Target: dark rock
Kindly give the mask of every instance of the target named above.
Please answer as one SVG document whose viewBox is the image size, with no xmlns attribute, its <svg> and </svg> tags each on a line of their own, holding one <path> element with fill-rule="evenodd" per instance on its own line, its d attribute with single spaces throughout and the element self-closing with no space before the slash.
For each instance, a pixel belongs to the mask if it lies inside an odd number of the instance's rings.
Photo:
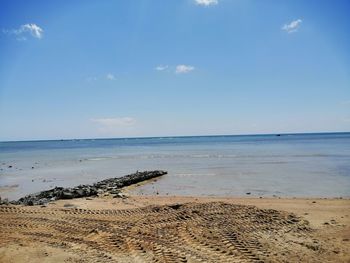
<svg viewBox="0 0 350 263">
<path fill-rule="evenodd" d="M 172 205 L 169 205 L 170 208 L 177 210 L 183 205 L 181 204 L 176 204 Z"/>
<path fill-rule="evenodd" d="M 8 205 L 9 203 L 8 199 L 7 198 L 3 199 L 0 197 L 0 205 Z"/>
<path fill-rule="evenodd" d="M 76 195 L 80 197 L 83 197 L 85 195 L 85 191 L 83 189 L 79 189 L 75 191 Z"/>
<path fill-rule="evenodd" d="M 71 192 L 67 191 L 63 191 L 62 194 L 62 199 L 72 199 L 76 196 Z"/>
<path fill-rule="evenodd" d="M 108 192 L 111 194 L 119 194 L 120 192 L 120 190 L 116 189 L 114 189 Z"/>
</svg>

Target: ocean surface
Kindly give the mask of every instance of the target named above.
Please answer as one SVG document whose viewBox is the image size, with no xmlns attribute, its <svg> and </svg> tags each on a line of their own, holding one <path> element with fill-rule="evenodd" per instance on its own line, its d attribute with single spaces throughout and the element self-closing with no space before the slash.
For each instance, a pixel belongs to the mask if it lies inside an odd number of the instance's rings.
<svg viewBox="0 0 350 263">
<path fill-rule="evenodd" d="M 325 197 L 350 197 L 350 133 L 326 133 L 322 134 L 283 134 L 281 136 L 271 135 L 220 136 L 170 137 L 117 139 L 98 139 L 14 142 L 0 142 L 0 196 L 15 200 L 23 195 L 58 186 L 70 186 L 91 183 L 107 178 L 122 176 L 137 171 L 162 169 L 170 172 L 156 181 L 136 188 L 133 193 L 142 194 L 209 196 L 246 196 L 248 192 L 252 196 Z"/>
</svg>

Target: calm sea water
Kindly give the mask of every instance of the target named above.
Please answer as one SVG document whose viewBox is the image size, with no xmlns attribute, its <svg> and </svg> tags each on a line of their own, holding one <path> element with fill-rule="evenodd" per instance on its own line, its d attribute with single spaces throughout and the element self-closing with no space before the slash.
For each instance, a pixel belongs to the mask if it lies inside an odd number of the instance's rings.
<svg viewBox="0 0 350 263">
<path fill-rule="evenodd" d="M 183 195 L 242 196 L 249 192 L 253 196 L 287 196 L 350 197 L 350 133 L 328 133 L 326 134 L 289 134 L 280 136 L 272 135 L 226 136 L 171 137 L 116 139 L 10 142 L 0 142 L 0 196 L 12 199 L 31 193 L 57 186 L 73 186 L 79 184 L 90 183 L 107 178 L 121 176 L 135 171 L 161 169 L 167 170 L 169 174 L 152 183 L 136 188 L 133 193 L 140 194 Z"/>
</svg>

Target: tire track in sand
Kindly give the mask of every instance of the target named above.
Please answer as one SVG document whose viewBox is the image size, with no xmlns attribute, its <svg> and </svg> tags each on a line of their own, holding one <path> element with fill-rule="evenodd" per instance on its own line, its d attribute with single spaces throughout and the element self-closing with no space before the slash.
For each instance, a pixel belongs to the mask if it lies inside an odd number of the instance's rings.
<svg viewBox="0 0 350 263">
<path fill-rule="evenodd" d="M 316 258 L 319 251 L 306 250 L 304 246 L 288 241 L 297 238 L 305 243 L 312 242 L 311 236 L 312 232 L 307 222 L 291 214 L 274 210 L 265 210 L 250 206 L 227 204 L 219 202 L 201 204 L 191 203 L 179 205 L 153 206 L 127 210 L 113 210 L 61 209 L 9 206 L 0 206 L 0 245 L 4 246 L 19 242 L 26 243 L 45 243 L 51 246 L 65 248 L 78 254 L 87 262 L 280 262 L 301 261 L 305 258 Z"/>
</svg>

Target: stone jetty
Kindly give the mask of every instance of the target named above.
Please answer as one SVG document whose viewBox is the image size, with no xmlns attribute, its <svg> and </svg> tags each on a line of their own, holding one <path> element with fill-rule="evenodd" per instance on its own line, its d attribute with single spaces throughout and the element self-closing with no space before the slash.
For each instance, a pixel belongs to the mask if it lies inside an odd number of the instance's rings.
<svg viewBox="0 0 350 263">
<path fill-rule="evenodd" d="M 130 185 L 161 176 L 167 174 L 167 171 L 158 170 L 153 171 L 149 171 L 137 172 L 132 174 L 117 178 L 112 178 L 100 181 L 91 185 L 81 185 L 74 187 L 70 188 L 56 187 L 52 189 L 40 192 L 35 194 L 31 194 L 21 198 L 19 200 L 10 202 L 11 204 L 24 205 L 43 205 L 51 201 L 62 199 L 69 199 L 86 197 L 95 196 L 106 193 L 114 195 L 118 197 L 122 188 Z"/>
</svg>

